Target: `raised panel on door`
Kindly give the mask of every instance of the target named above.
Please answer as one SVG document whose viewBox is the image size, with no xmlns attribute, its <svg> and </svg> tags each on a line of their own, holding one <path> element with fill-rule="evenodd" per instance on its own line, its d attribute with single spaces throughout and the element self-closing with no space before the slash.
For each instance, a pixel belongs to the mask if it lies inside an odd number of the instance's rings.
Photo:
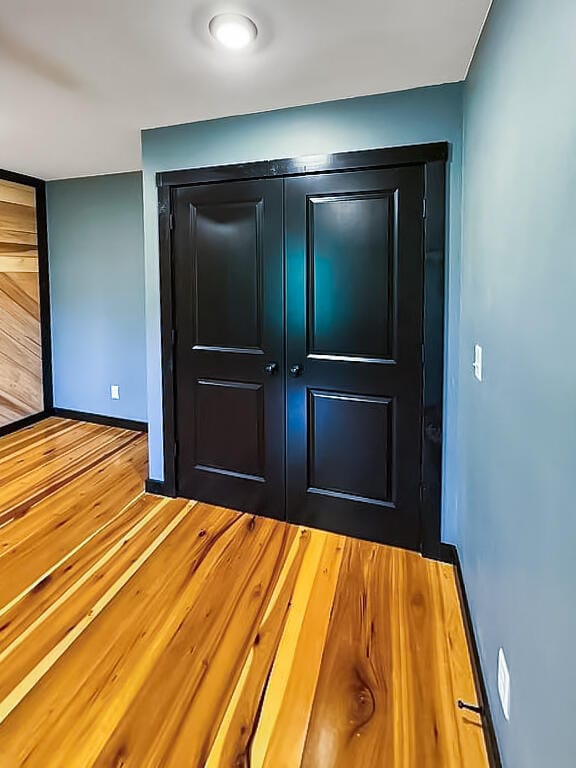
<svg viewBox="0 0 576 768">
<path fill-rule="evenodd" d="M 238 202 L 205 203 L 195 206 L 193 213 L 195 229 L 194 345 L 195 349 L 228 349 L 232 351 L 247 349 L 261 352 L 262 334 L 262 251 L 263 199 Z"/>
<path fill-rule="evenodd" d="M 345 392 L 308 390 L 309 453 L 307 482 L 309 491 L 324 495 L 331 494 L 354 501 L 361 501 L 384 505 L 393 501 L 393 469 L 392 462 L 394 451 L 393 437 L 394 401 L 384 397 L 367 397 Z"/>
<path fill-rule="evenodd" d="M 229 381 L 200 379 L 196 384 L 196 411 L 194 440 L 196 449 L 194 467 L 231 476 L 264 481 L 266 472 L 264 449 L 264 388 L 262 384 Z M 222 439 L 222 432 L 226 433 L 226 440 Z"/>
<path fill-rule="evenodd" d="M 394 255 L 392 251 L 394 200 L 393 192 L 366 193 L 312 196 L 308 198 L 307 211 L 309 237 L 307 290 L 308 294 L 308 319 L 307 324 L 308 354 L 320 356 L 354 357 L 369 359 L 389 359 L 392 355 L 394 308 Z"/>
<path fill-rule="evenodd" d="M 293 373 L 287 382 L 287 510 L 289 520 L 417 549 L 420 544 L 420 497 L 423 279 L 422 224 L 423 172 L 420 166 L 394 169 L 329 174 L 288 179 L 285 185 L 287 284 L 287 369 Z"/>
<path fill-rule="evenodd" d="M 236 182 L 179 188 L 173 193 L 174 227 L 174 278 L 176 335 L 175 364 L 177 466 L 178 494 L 238 509 L 282 518 L 284 514 L 284 442 L 282 184 L 279 180 Z"/>
</svg>

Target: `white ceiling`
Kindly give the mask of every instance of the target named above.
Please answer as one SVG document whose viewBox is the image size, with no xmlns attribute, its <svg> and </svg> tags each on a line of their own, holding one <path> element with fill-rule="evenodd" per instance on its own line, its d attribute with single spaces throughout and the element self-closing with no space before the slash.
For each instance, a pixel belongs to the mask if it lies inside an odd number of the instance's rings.
<svg viewBox="0 0 576 768">
<path fill-rule="evenodd" d="M 491 0 L 229 0 L 0 0 L 0 167 L 50 179 L 140 169 L 140 129 L 461 80 L 465 74 Z M 255 19 L 260 32 L 255 51 L 237 54 L 219 50 L 207 33 L 208 20 L 217 12 L 241 11 Z"/>
</svg>

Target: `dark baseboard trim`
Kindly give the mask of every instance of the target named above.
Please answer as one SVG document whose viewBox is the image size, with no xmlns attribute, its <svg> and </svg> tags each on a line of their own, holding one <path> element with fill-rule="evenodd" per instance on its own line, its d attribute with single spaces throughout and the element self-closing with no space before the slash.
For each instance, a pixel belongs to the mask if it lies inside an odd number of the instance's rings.
<svg viewBox="0 0 576 768">
<path fill-rule="evenodd" d="M 51 415 L 51 411 L 42 411 L 42 412 L 20 419 L 10 424 L 0 427 L 0 437 L 12 433 L 30 426 L 38 422 L 47 418 Z"/>
<path fill-rule="evenodd" d="M 457 551 L 453 545 L 440 542 L 432 546 L 423 547 L 422 551 L 422 555 L 426 558 L 435 560 L 453 565 L 456 565 Z"/>
<path fill-rule="evenodd" d="M 60 408 L 53 408 L 51 414 L 58 417 L 71 419 L 130 430 L 144 432 L 148 432 L 148 426 L 146 422 L 125 419 L 96 414 Z"/>
<path fill-rule="evenodd" d="M 148 478 L 145 483 L 145 489 L 147 493 L 174 498 L 176 495 L 167 484 L 163 481 Z"/>
<path fill-rule="evenodd" d="M 490 768 L 502 768 L 502 764 L 491 712 L 475 634 L 472 621 L 459 555 L 456 546 L 444 543 L 439 545 L 439 553 L 443 556 L 435 558 L 454 565 L 458 592 L 463 616 L 466 635 L 471 656 L 473 672 L 478 698 L 478 703 L 482 710 L 485 740 Z"/>
</svg>

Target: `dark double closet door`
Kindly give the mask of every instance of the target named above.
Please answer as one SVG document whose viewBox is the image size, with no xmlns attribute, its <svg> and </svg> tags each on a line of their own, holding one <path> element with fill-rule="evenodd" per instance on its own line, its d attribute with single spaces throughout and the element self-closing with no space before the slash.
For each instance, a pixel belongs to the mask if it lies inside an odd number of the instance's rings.
<svg viewBox="0 0 576 768">
<path fill-rule="evenodd" d="M 423 239 L 422 217 L 424 177 L 421 165 L 398 168 L 228 182 L 174 188 L 172 196 L 174 301 L 176 335 L 174 363 L 178 493 L 186 497 L 370 539 L 418 549 L 420 541 L 420 465 L 421 455 Z"/>
</svg>

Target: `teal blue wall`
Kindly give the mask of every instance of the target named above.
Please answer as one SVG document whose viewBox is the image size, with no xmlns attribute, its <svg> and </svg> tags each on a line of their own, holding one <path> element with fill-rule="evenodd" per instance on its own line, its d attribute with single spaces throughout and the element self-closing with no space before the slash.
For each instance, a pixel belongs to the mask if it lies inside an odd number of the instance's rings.
<svg viewBox="0 0 576 768">
<path fill-rule="evenodd" d="M 445 504 L 443 526 L 445 540 L 454 541 L 457 535 L 457 501 L 453 479 L 457 470 L 457 454 L 455 449 L 458 333 L 461 176 L 461 84 L 452 84 L 397 93 L 332 102 L 303 107 L 145 131 L 142 135 L 144 178 L 144 214 L 145 234 L 149 442 L 151 478 L 163 478 L 162 443 L 162 418 L 157 211 L 155 175 L 158 171 L 305 155 L 443 141 L 451 142 L 451 158 L 449 166 L 449 196 L 447 312 L 447 383 Z"/>
<path fill-rule="evenodd" d="M 58 407 L 135 420 L 146 420 L 146 363 L 142 197 L 142 178 L 140 172 L 49 182 L 47 186 L 53 355 L 54 400 Z M 110 384 L 120 385 L 121 400 L 113 401 L 110 397 Z"/>
<path fill-rule="evenodd" d="M 497 729 L 506 768 L 573 768 L 576 764 L 576 668 L 574 648 L 576 639 L 576 361 L 575 357 L 576 275 L 576 2 L 572 0 L 496 0 L 465 87 L 463 187 L 463 225 L 459 415 L 460 475 L 460 553 Z M 503 719 L 497 695 L 496 674 L 497 650 L 502 644 L 508 658 L 512 678 L 510 723 Z M 475 340 L 484 345 L 484 383 L 473 379 L 471 365 Z"/>
</svg>

